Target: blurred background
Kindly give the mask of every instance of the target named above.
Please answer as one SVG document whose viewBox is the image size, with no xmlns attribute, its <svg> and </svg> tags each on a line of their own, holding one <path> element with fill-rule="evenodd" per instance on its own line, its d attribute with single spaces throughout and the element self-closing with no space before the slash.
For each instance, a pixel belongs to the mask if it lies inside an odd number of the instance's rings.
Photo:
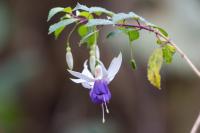
<svg viewBox="0 0 200 133">
<path fill-rule="evenodd" d="M 70 75 L 66 72 L 65 49 L 66 36 L 71 28 L 66 29 L 64 33 L 58 40 L 54 40 L 53 36 L 48 35 L 48 28 L 51 23 L 56 22 L 56 17 L 49 23 L 46 22 L 49 9 L 58 6 L 76 6 L 77 0 L 1 0 L 0 3 L 0 133 L 188 133 L 190 130 L 200 110 L 200 79 L 193 72 L 180 56 L 176 54 L 172 64 L 163 66 L 162 71 L 162 90 L 160 91 L 151 86 L 147 80 L 146 74 L 147 62 L 149 56 L 156 45 L 154 36 L 147 32 L 142 32 L 141 39 L 135 43 L 135 56 L 138 67 L 137 71 L 132 71 L 128 63 L 130 55 L 127 38 L 123 36 L 118 36 L 107 41 L 103 32 L 99 42 L 101 53 L 101 58 L 107 67 L 114 56 L 118 55 L 119 51 L 123 51 L 123 64 L 118 74 L 109 87 L 112 93 L 112 99 L 109 104 L 110 114 L 106 116 L 106 124 L 101 124 L 102 115 L 100 106 L 91 103 L 88 92 L 79 85 L 72 83 L 69 79 Z M 98 0 L 94 0 L 80 1 L 78 2 L 92 6 L 102 6 L 110 10 L 117 12 L 126 12 L 133 11 L 142 16 L 151 22 L 161 26 L 168 31 L 171 37 L 177 44 L 190 58 L 200 70 L 200 19 L 199 15 L 200 9 L 200 0 Z M 80 71 L 84 60 L 88 58 L 88 50 L 85 48 L 78 48 L 77 43 L 80 39 L 74 35 L 71 41 L 73 45 L 73 53 L 75 61 L 75 70 Z"/>
</svg>

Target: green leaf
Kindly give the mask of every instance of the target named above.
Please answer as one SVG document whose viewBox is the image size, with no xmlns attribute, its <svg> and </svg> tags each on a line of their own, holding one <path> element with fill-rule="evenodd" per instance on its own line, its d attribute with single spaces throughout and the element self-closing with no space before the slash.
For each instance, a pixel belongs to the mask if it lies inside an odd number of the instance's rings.
<svg viewBox="0 0 200 133">
<path fill-rule="evenodd" d="M 139 35 L 139 31 L 135 30 L 129 30 L 128 33 L 130 43 L 131 42 L 135 41 L 135 40 L 139 39 L 140 33 Z"/>
<path fill-rule="evenodd" d="M 79 16 L 85 17 L 85 18 L 89 19 L 93 19 L 93 15 L 88 12 L 84 11 L 82 12 L 80 12 Z"/>
<path fill-rule="evenodd" d="M 123 13 L 114 14 L 112 18 L 113 22 L 116 23 L 122 20 L 134 18 L 138 18 L 138 15 L 134 14 L 136 13 L 131 12 L 127 13 L 129 14 Z"/>
<path fill-rule="evenodd" d="M 92 7 L 90 8 L 85 5 L 81 5 L 80 3 L 77 3 L 76 8 L 75 6 L 74 10 L 81 10 L 86 11 L 90 13 L 95 13 L 97 15 L 101 15 L 101 13 L 104 13 L 112 16 L 114 13 L 104 8 L 100 7 Z"/>
<path fill-rule="evenodd" d="M 157 44 L 162 45 L 166 43 L 166 41 L 163 41 L 159 39 L 156 41 Z"/>
<path fill-rule="evenodd" d="M 152 26 L 155 28 L 159 30 L 164 36 L 168 37 L 168 34 L 164 29 L 157 26 Z"/>
<path fill-rule="evenodd" d="M 68 7 L 64 8 L 64 11 L 67 13 L 71 14 L 72 12 L 72 8 L 71 7 Z"/>
<path fill-rule="evenodd" d="M 97 13 L 97 15 L 101 15 L 99 14 L 104 13 L 110 15 L 114 15 L 114 13 L 110 11 L 107 10 L 107 9 L 99 7 L 91 7 L 90 9 L 90 13 Z"/>
<path fill-rule="evenodd" d="M 104 25 L 109 25 L 113 24 L 113 22 L 109 20 L 105 19 L 91 19 L 91 21 L 90 19 L 86 25 L 89 27 L 91 26 Z"/>
<path fill-rule="evenodd" d="M 87 27 L 84 25 L 83 25 L 78 28 L 78 32 L 81 37 L 85 37 L 83 36 L 87 35 L 88 31 L 88 27 Z"/>
<path fill-rule="evenodd" d="M 160 70 L 162 66 L 163 60 L 163 56 L 162 49 L 159 48 L 159 49 L 154 50 L 154 51 L 150 57 L 148 61 L 148 65 L 147 74 L 148 79 L 152 85 L 153 85 L 159 89 L 162 89 L 160 88 L 161 84 L 161 81 Z"/>
<path fill-rule="evenodd" d="M 136 71 L 137 67 L 136 63 L 134 59 L 131 59 L 130 62 L 131 67 L 134 71 L 135 69 Z"/>
<path fill-rule="evenodd" d="M 163 57 L 166 63 L 169 64 L 172 62 L 173 56 L 175 54 L 176 50 L 174 46 L 170 45 L 166 45 L 162 48 L 163 56 Z"/>
<path fill-rule="evenodd" d="M 66 27 L 62 26 L 64 27 L 61 27 L 56 30 L 55 30 L 54 34 L 56 40 L 60 35 L 64 29 Z"/>
<path fill-rule="evenodd" d="M 78 32 L 81 37 L 81 40 L 79 44 L 82 45 L 80 44 L 86 43 L 90 46 L 94 44 L 96 40 L 97 37 L 98 39 L 98 32 L 94 33 L 92 33 L 96 30 L 95 29 L 94 27 L 87 27 L 86 25 L 82 25 L 78 28 Z"/>
<path fill-rule="evenodd" d="M 81 10 L 88 11 L 89 13 L 90 9 L 91 8 L 89 8 L 85 5 L 83 5 L 79 3 L 77 3 L 76 7 L 72 10 Z"/>
<path fill-rule="evenodd" d="M 50 26 L 49 31 L 48 35 L 49 34 L 50 34 L 57 30 L 58 29 L 62 27 L 64 27 L 77 21 L 77 19 L 71 18 L 72 19 L 67 19 L 59 21 L 59 22 L 54 24 Z"/>
<path fill-rule="evenodd" d="M 122 31 L 120 30 L 116 30 L 114 31 L 113 31 L 107 34 L 106 37 L 108 39 L 115 36 L 116 35 L 120 33 L 122 33 Z"/>
<path fill-rule="evenodd" d="M 63 12 L 64 10 L 64 8 L 62 7 L 54 7 L 56 8 L 52 8 L 49 12 L 48 18 L 47 21 L 48 21 L 55 15 L 60 12 Z"/>
<path fill-rule="evenodd" d="M 97 33 L 98 31 L 94 31 L 88 34 L 81 39 L 79 44 L 83 44 L 84 43 L 87 42 L 89 45 L 93 45 L 95 41 L 95 34 L 97 35 Z M 88 41 L 90 41 L 89 43 Z M 89 40 L 89 39 L 91 39 Z"/>
</svg>

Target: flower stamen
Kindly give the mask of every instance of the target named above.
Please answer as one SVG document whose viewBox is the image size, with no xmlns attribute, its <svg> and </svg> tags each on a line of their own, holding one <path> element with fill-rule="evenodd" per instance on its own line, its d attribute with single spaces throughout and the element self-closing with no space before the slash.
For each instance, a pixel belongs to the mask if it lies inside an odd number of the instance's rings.
<svg viewBox="0 0 200 133">
<path fill-rule="evenodd" d="M 104 99 L 104 104 L 106 109 L 106 113 L 110 114 L 109 113 L 109 110 L 107 106 L 107 104 L 105 100 L 105 97 L 103 97 Z"/>
<path fill-rule="evenodd" d="M 104 110 L 104 106 L 105 105 L 101 104 L 102 110 L 102 123 L 105 123 L 105 117 Z"/>
</svg>

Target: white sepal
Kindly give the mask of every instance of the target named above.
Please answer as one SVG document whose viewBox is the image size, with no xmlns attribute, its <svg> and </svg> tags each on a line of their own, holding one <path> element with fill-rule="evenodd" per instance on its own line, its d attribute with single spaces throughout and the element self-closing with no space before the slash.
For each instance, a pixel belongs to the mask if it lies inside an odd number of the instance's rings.
<svg viewBox="0 0 200 133">
<path fill-rule="evenodd" d="M 85 80 L 81 79 L 76 79 L 70 78 L 70 80 L 71 80 L 75 83 L 82 83 L 87 82 Z"/>
<path fill-rule="evenodd" d="M 93 79 L 94 78 L 91 72 L 89 71 L 87 63 L 88 61 L 87 59 L 84 63 L 84 68 L 82 72 L 82 74 L 87 75 L 85 76 L 89 76 L 88 77 Z"/>
<path fill-rule="evenodd" d="M 95 69 L 96 59 L 94 55 L 90 55 L 89 63 L 90 67 L 90 69 L 93 75 L 95 73 Z"/>
<path fill-rule="evenodd" d="M 82 79 L 88 82 L 94 82 L 94 79 L 87 76 L 79 72 L 74 71 L 70 70 L 68 70 L 69 73 L 74 76 L 80 79 Z"/>
<path fill-rule="evenodd" d="M 73 82 L 77 83 L 81 83 L 83 87 L 89 89 L 93 88 L 94 82 L 88 82 L 82 79 L 74 79 L 70 78 Z"/>
<path fill-rule="evenodd" d="M 120 55 L 119 53 L 118 57 L 114 57 L 113 60 L 112 60 L 110 65 L 108 69 L 108 76 L 109 82 L 111 82 L 119 70 L 122 63 L 122 55 L 120 51 Z"/>
</svg>

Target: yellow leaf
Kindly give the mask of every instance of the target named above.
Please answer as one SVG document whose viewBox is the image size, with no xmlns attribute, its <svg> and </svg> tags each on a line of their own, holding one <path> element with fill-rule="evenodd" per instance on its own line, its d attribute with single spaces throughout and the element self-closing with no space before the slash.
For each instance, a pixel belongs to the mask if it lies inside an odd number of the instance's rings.
<svg viewBox="0 0 200 133">
<path fill-rule="evenodd" d="M 148 79 L 152 85 L 153 85 L 159 89 L 160 89 L 161 83 L 160 69 L 161 69 L 163 61 L 163 55 L 162 50 L 163 49 L 159 48 L 155 50 L 150 57 L 148 61 L 148 66 L 147 75 Z"/>
</svg>

